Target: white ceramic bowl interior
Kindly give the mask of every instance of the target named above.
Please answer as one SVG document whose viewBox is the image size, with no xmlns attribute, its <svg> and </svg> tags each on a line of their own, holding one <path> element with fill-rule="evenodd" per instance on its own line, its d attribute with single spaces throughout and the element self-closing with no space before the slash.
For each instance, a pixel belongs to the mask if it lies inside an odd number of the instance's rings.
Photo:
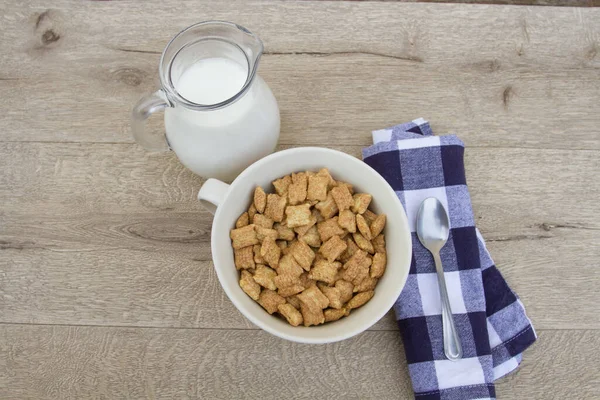
<svg viewBox="0 0 600 400">
<path fill-rule="evenodd" d="M 360 160 L 342 152 L 324 148 L 303 147 L 285 150 L 270 155 L 254 163 L 239 175 L 231 185 L 216 211 L 212 229 L 211 244 L 213 261 L 220 283 L 233 304 L 255 325 L 281 338 L 301 343 L 329 343 L 349 338 L 371 327 L 389 311 L 403 288 L 409 271 L 411 256 L 411 239 L 405 211 L 392 188 L 376 171 Z M 262 307 L 243 292 L 239 285 L 239 274 L 234 265 L 234 258 L 229 233 L 238 217 L 249 207 L 255 186 L 260 186 L 268 193 L 273 193 L 272 181 L 287 174 L 308 170 L 317 171 L 326 166 L 335 179 L 351 183 L 357 192 L 369 193 L 374 197 L 370 207 L 377 214 L 384 213 L 388 216 L 385 232 L 387 252 L 387 270 L 376 286 L 374 297 L 366 304 L 341 320 L 317 326 L 305 327 L 294 327 L 274 315 L 269 315 Z"/>
</svg>

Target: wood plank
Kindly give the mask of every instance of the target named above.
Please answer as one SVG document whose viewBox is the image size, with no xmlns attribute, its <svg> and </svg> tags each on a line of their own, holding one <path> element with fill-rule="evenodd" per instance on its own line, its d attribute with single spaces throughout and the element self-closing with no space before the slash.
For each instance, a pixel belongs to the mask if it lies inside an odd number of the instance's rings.
<svg viewBox="0 0 600 400">
<path fill-rule="evenodd" d="M 594 7 L 594 0 L 329 0 L 332 1 L 374 1 L 397 2 L 421 2 L 444 3 L 450 3 L 481 4 L 491 4 L 514 5 L 550 6 L 579 7 Z M 320 0 L 324 2 L 328 0 Z"/>
<path fill-rule="evenodd" d="M 176 329 L 142 329 L 1 325 L 0 330 L 0 397 L 5 398 L 204 398 L 219 399 L 242 398 L 350 398 L 371 398 L 386 399 L 409 398 L 412 394 L 402 347 L 398 332 L 370 332 L 340 343 L 318 346 L 296 344 L 281 340 L 260 331 L 232 331 Z M 499 381 L 497 386 L 498 398 L 554 399 L 575 398 L 594 398 L 600 383 L 596 371 L 589 366 L 600 364 L 600 331 L 540 331 L 539 342 L 526 352 L 522 366 L 516 373 Z"/>
<path fill-rule="evenodd" d="M 254 329 L 233 307 L 220 289 L 210 258 L 209 246 L 211 217 L 194 199 L 202 180 L 185 170 L 171 154 L 149 155 L 129 144 L 2 143 L 0 147 L 0 202 L 4 205 L 0 215 L 0 269 L 3 273 L 0 322 Z M 500 269 L 523 300 L 536 327 L 544 329 L 600 329 L 600 318 L 593 308 L 599 275 L 600 218 L 595 210 L 600 189 L 600 181 L 587 179 L 600 173 L 597 151 L 468 148 L 466 158 L 468 175 L 478 224 Z M 389 315 L 373 329 L 396 330 L 393 316 Z M 340 146 L 340 150 L 359 156 L 359 146 Z"/>
<path fill-rule="evenodd" d="M 600 10 L 374 2 L 209 2 L 189 0 L 167 5 L 160 2 L 111 2 L 39 1 L 26 3 L 11 0 L 1 5 L 6 39 L 0 43 L 0 100 L 9 111 L 0 122 L 1 141 L 132 142 L 128 124 L 130 107 L 142 93 L 156 87 L 158 56 L 166 42 L 181 28 L 203 19 L 214 18 L 237 21 L 258 33 L 267 45 L 260 73 L 269 82 L 280 103 L 282 119 L 282 144 L 297 145 L 330 143 L 367 145 L 368 131 L 424 115 L 438 132 L 457 131 L 472 146 L 600 149 L 600 102 L 600 59 L 598 55 L 600 28 Z M 45 43 L 42 36 L 50 31 L 57 40 Z"/>
</svg>

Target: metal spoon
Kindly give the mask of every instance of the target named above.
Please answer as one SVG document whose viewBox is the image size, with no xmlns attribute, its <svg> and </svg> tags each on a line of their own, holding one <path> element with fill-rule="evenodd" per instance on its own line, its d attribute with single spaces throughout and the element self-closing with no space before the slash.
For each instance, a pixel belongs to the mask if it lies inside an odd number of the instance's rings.
<svg viewBox="0 0 600 400">
<path fill-rule="evenodd" d="M 447 241 L 449 234 L 449 219 L 446 210 L 438 199 L 432 197 L 424 200 L 420 207 L 417 218 L 417 234 L 422 245 L 432 253 L 435 263 L 438 279 L 442 309 L 443 336 L 444 344 L 444 353 L 449 360 L 455 361 L 461 358 L 463 353 L 457 330 L 454 322 L 445 281 L 443 268 L 440 256 L 440 251 Z"/>
</svg>

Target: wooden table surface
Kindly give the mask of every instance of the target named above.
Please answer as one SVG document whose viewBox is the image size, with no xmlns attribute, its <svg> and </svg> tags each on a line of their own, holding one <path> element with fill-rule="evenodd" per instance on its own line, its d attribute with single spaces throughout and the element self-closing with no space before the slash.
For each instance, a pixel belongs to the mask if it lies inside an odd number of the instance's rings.
<svg viewBox="0 0 600 400">
<path fill-rule="evenodd" d="M 361 148 L 369 144 L 370 131 L 422 116 L 430 120 L 436 133 L 455 132 L 466 142 L 467 173 L 477 222 L 501 271 L 523 301 L 540 337 L 526 354 L 520 370 L 496 383 L 499 399 L 579 399 L 600 397 L 600 316 L 597 305 L 600 282 L 600 9 L 381 2 L 287 2 L 127 1 L 104 2 L 4 0 L 0 5 L 0 364 L 0 399 L 116 398 L 369 398 L 386 399 L 409 398 L 412 394 L 399 333 L 391 314 L 360 336 L 333 345 L 301 345 L 280 340 L 254 327 L 234 308 L 218 284 L 211 260 L 209 245 L 211 217 L 194 198 L 203 180 L 184 169 L 173 154 L 148 154 L 133 143 L 129 127 L 130 108 L 142 94 L 156 88 L 159 54 L 175 32 L 197 21 L 211 19 L 233 20 L 257 33 L 267 46 L 259 71 L 279 100 L 282 120 L 281 148 L 306 145 L 327 146 L 359 157 Z"/>
</svg>

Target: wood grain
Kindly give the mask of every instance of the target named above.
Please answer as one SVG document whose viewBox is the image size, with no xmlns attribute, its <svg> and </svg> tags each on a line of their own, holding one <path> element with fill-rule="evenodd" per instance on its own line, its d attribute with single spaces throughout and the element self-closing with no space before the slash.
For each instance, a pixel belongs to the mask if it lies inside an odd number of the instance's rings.
<svg viewBox="0 0 600 400">
<path fill-rule="evenodd" d="M 600 114 L 600 56 L 600 10 L 480 6 L 371 2 L 215 2 L 183 1 L 175 3 L 153 2 L 78 2 L 62 0 L 49 3 L 7 1 L 3 6 L 5 40 L 0 43 L 0 98 L 11 98 L 10 111 L 0 122 L 3 141 L 133 142 L 129 130 L 129 110 L 142 93 L 156 89 L 158 59 L 163 48 L 176 31 L 199 20 L 212 18 L 233 20 L 254 30 L 264 41 L 267 48 L 259 71 L 272 88 L 280 104 L 282 119 L 282 144 L 293 145 L 328 143 L 367 145 L 367 131 L 425 115 L 438 132 L 457 131 L 471 146 L 600 149 L 600 134 L 596 116 Z M 49 43 L 44 35 L 53 36 Z"/>
<path fill-rule="evenodd" d="M 577 7 L 590 7 L 599 6 L 600 4 L 592 0 L 328 0 L 330 1 L 371 1 L 394 2 L 420 2 L 443 3 L 455 3 L 478 4 L 491 4 L 514 5 L 552 6 Z M 323 1 L 328 1 L 326 0 L 320 0 Z"/>
<path fill-rule="evenodd" d="M 275 338 L 263 332 L 174 329 L 140 329 L 73 327 L 43 327 L 0 325 L 0 396 L 4 398 L 141 398 L 280 399 L 372 398 L 383 399 L 411 398 L 411 390 L 401 342 L 397 332 L 368 332 L 340 343 L 319 346 L 295 344 Z M 596 331 L 541 332 L 538 343 L 529 351 L 520 369 L 514 374 L 497 383 L 498 398 L 521 398 L 536 399 L 595 398 L 599 382 L 597 374 L 591 366 L 600 363 L 599 353 L 588 350 L 600 346 L 600 333 Z M 552 381 L 552 390 L 546 385 Z"/>
<path fill-rule="evenodd" d="M 0 287 L 4 294 L 4 311 L 0 316 L 2 322 L 248 329 L 253 327 L 236 311 L 222 292 L 210 261 L 210 226 L 212 218 L 194 199 L 202 180 L 185 170 L 172 154 L 149 155 L 128 144 L 5 143 L 0 145 L 0 168 L 8 172 L 0 177 L 0 200 L 4 207 L 0 219 L 0 269 L 5 273 Z M 477 222 L 500 269 L 523 300 L 537 327 L 543 329 L 600 328 L 600 318 L 593 307 L 600 270 L 597 266 L 600 255 L 596 244 L 600 241 L 600 218 L 596 211 L 600 182 L 578 172 L 599 173 L 598 151 L 467 148 L 466 165 Z M 373 329 L 396 330 L 394 319 L 390 316 Z M 356 156 L 360 154 L 359 146 L 342 146 L 336 148 Z"/>
</svg>

